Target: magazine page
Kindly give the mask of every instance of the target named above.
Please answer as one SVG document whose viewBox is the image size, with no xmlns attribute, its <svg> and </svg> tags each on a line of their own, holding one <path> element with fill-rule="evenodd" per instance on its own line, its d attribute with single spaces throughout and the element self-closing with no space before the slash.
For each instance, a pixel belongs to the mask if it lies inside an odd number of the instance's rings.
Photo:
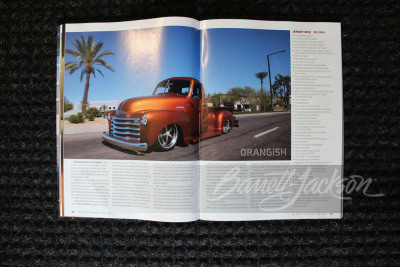
<svg viewBox="0 0 400 267">
<path fill-rule="evenodd" d="M 229 221 L 240 220 L 342 218 L 342 162 L 343 146 L 341 44 L 340 23 L 315 23 L 231 20 L 210 20 L 201 22 L 201 80 L 208 93 L 207 97 L 208 115 L 204 117 L 208 127 L 207 132 L 213 131 L 217 137 L 202 140 L 200 144 L 200 219 Z"/>
<path fill-rule="evenodd" d="M 60 27 L 59 40 L 57 111 L 57 131 L 60 196 L 60 216 L 71 217 L 125 218 L 177 222 L 197 220 L 199 216 L 198 198 L 199 178 L 199 145 L 198 141 L 200 98 L 192 93 L 192 87 L 198 83 L 200 71 L 200 40 L 199 21 L 187 18 L 160 18 L 130 22 L 70 24 Z"/>
</svg>

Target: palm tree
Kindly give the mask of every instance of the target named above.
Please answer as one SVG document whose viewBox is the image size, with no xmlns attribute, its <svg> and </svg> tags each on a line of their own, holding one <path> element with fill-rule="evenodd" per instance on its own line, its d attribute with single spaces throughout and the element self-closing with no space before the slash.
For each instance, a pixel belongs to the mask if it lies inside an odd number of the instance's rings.
<svg viewBox="0 0 400 267">
<path fill-rule="evenodd" d="M 100 109 L 103 111 L 103 117 L 104 119 L 107 113 L 107 110 L 108 106 L 106 105 L 102 105 Z"/>
<path fill-rule="evenodd" d="M 259 78 L 261 82 L 261 87 L 260 94 L 262 99 L 261 100 L 261 110 L 264 111 L 265 109 L 264 105 L 264 101 L 263 84 L 263 79 L 269 74 L 266 72 L 259 72 L 255 74 L 255 77 Z"/>
<path fill-rule="evenodd" d="M 107 49 L 101 52 L 100 51 L 104 45 L 101 41 L 96 44 L 93 40 L 93 36 L 88 36 L 87 42 L 81 34 L 81 42 L 77 39 L 71 44 L 78 50 L 71 50 L 67 49 L 65 52 L 68 54 L 74 55 L 79 62 L 67 62 L 64 69 L 69 70 L 69 74 L 73 74 L 78 69 L 82 68 L 80 79 L 82 81 L 84 75 L 86 74 L 86 80 L 83 99 L 82 102 L 82 113 L 87 117 L 87 108 L 90 76 L 92 73 L 94 77 L 96 77 L 95 72 L 96 71 L 104 77 L 103 72 L 95 67 L 98 65 L 102 66 L 114 72 L 114 69 L 105 62 L 101 57 L 108 55 L 115 55 Z"/>
<path fill-rule="evenodd" d="M 266 77 L 268 73 L 266 72 L 259 72 L 255 74 L 255 77 L 259 78 L 261 81 L 261 92 L 263 92 L 263 79 L 266 78 Z"/>
</svg>

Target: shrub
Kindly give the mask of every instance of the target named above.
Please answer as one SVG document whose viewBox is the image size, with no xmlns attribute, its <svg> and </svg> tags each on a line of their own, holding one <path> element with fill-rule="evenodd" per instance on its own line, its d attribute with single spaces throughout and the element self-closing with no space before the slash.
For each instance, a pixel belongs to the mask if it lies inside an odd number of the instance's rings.
<svg viewBox="0 0 400 267">
<path fill-rule="evenodd" d="M 90 113 L 88 117 L 89 121 L 94 121 L 95 117 L 95 116 L 92 112 L 91 115 Z"/>
<path fill-rule="evenodd" d="M 89 115 L 93 114 L 94 117 L 100 117 L 102 116 L 102 112 L 98 109 L 94 107 L 92 107 L 87 110 L 87 114 Z"/>
<path fill-rule="evenodd" d="M 84 121 L 84 119 L 82 115 L 78 113 L 78 115 L 71 115 L 68 117 L 68 121 L 72 123 L 80 123 Z"/>
<path fill-rule="evenodd" d="M 66 112 L 73 109 L 74 107 L 74 106 L 65 96 L 64 99 L 64 112 Z"/>
<path fill-rule="evenodd" d="M 277 100 L 276 99 L 274 105 L 278 105 L 284 107 L 285 105 L 285 104 L 284 100 L 280 99 Z"/>
</svg>

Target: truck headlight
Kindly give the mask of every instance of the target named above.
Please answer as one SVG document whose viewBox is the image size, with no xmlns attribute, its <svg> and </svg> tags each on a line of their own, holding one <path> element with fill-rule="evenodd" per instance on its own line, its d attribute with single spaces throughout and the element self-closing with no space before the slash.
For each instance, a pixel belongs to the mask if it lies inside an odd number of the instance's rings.
<svg viewBox="0 0 400 267">
<path fill-rule="evenodd" d="M 147 116 L 144 114 L 141 119 L 141 124 L 145 126 L 146 124 L 147 126 Z"/>
<path fill-rule="evenodd" d="M 111 116 L 110 111 L 107 115 L 107 120 L 111 121 L 109 120 L 111 120 Z"/>
</svg>

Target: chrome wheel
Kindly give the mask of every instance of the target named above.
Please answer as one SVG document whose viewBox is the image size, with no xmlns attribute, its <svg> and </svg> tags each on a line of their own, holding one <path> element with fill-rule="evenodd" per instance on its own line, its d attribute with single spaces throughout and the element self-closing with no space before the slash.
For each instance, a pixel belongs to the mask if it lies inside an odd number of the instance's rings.
<svg viewBox="0 0 400 267">
<path fill-rule="evenodd" d="M 168 150 L 173 148 L 177 142 L 178 138 L 178 129 L 176 125 L 175 124 L 171 124 L 164 127 L 160 132 L 158 136 L 158 143 L 161 149 L 162 148 L 164 150 Z"/>
<path fill-rule="evenodd" d="M 230 127 L 230 121 L 231 120 L 227 119 L 223 127 L 223 132 L 225 135 L 228 131 L 229 133 Z"/>
</svg>

